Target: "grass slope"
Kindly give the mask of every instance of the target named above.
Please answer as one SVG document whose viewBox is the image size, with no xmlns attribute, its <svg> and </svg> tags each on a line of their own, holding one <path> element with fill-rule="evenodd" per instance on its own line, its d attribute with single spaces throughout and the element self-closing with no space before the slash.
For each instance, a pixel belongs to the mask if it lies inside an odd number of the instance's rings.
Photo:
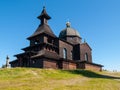
<svg viewBox="0 0 120 90">
<path fill-rule="evenodd" d="M 27 68 L 13 68 L 11 69 L 0 69 L 0 90 L 120 90 L 120 73 L 100 72 L 93 72 L 85 70 L 63 70 L 45 69 Z"/>
</svg>

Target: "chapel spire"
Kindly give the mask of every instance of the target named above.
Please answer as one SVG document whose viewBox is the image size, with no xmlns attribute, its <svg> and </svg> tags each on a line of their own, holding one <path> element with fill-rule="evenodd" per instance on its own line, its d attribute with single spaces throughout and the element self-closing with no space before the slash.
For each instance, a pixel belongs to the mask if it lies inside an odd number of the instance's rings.
<svg viewBox="0 0 120 90">
<path fill-rule="evenodd" d="M 41 25 L 46 24 L 47 24 L 47 20 L 51 19 L 51 18 L 47 13 L 44 5 L 43 8 L 43 9 L 40 15 L 41 16 L 36 17 L 41 20 Z"/>
</svg>

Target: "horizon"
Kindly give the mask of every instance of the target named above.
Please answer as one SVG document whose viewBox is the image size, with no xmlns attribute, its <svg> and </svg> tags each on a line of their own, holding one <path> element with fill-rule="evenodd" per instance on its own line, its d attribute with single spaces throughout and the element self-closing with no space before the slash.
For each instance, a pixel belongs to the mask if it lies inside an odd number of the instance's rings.
<svg viewBox="0 0 120 90">
<path fill-rule="evenodd" d="M 5 65 L 7 55 L 9 56 L 10 60 L 11 61 L 16 59 L 17 58 L 13 57 L 16 53 L 17 54 L 24 52 L 21 49 L 25 47 L 29 46 L 29 41 L 26 40 L 26 38 L 33 34 L 41 22 L 35 17 L 39 16 L 43 8 L 44 5 L 46 8 L 47 13 L 52 17 L 52 19 L 48 21 L 49 25 L 56 36 L 59 36 L 60 31 L 64 29 L 66 27 L 66 23 L 69 19 L 72 28 L 74 28 L 79 32 L 81 37 L 82 37 L 82 41 L 85 39 L 92 49 L 92 59 L 94 63 L 96 63 L 104 65 L 103 69 L 109 70 L 111 71 L 115 70 L 120 71 L 120 60 L 119 62 L 120 43 L 118 39 L 120 34 L 120 7 L 119 5 L 120 1 L 118 0 L 114 0 L 109 1 L 109 0 L 104 1 L 104 0 L 99 1 L 93 0 L 92 1 L 86 0 L 77 0 L 73 1 L 65 0 L 67 1 L 62 0 L 58 2 L 59 1 L 52 0 L 54 1 L 43 0 L 45 1 L 37 0 L 36 1 L 30 0 L 32 1 L 26 0 L 20 0 L 22 1 L 12 0 L 15 2 L 13 2 L 5 0 L 4 1 L 0 1 L 0 8 L 1 12 L 0 23 L 0 28 L 1 32 L 0 35 L 0 39 L 2 44 L 0 44 L 0 50 L 2 51 L 0 54 L 0 68 L 4 63 Z"/>
</svg>

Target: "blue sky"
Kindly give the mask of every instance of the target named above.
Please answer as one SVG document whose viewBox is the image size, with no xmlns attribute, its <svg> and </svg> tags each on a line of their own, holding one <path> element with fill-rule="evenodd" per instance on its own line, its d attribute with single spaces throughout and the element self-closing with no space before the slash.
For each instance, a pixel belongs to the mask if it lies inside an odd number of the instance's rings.
<svg viewBox="0 0 120 90">
<path fill-rule="evenodd" d="M 28 46 L 30 42 L 25 39 L 30 36 L 37 28 L 40 22 L 36 17 L 40 14 L 44 5 L 46 6 L 46 9 L 48 13 L 52 18 L 49 22 L 49 24 L 55 34 L 58 36 L 60 31 L 64 29 L 66 27 L 65 25 L 68 20 L 71 22 L 71 26 L 77 30 L 84 41 L 85 38 L 87 42 L 91 47 L 92 48 L 93 62 L 102 64 L 104 65 L 104 69 L 111 70 L 119 70 L 120 72 L 120 39 L 119 41 L 120 35 L 120 0 L 0 0 L 0 65 L 1 67 L 3 63 L 4 65 L 7 54 L 10 58 L 10 60 L 14 60 L 15 59 L 14 55 L 23 52 L 21 49 Z"/>
</svg>

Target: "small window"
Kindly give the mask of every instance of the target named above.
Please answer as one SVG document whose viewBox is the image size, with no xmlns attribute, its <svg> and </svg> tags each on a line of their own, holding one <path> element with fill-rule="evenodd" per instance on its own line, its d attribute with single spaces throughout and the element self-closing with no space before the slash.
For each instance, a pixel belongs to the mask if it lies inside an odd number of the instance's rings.
<svg viewBox="0 0 120 90">
<path fill-rule="evenodd" d="M 63 50 L 63 58 L 66 59 L 67 59 L 67 51 L 65 47 Z"/>
<path fill-rule="evenodd" d="M 88 61 L 88 55 L 89 54 L 85 53 L 85 61 Z"/>
<path fill-rule="evenodd" d="M 35 45 L 39 43 L 39 40 L 35 40 L 34 44 L 35 42 Z"/>
<path fill-rule="evenodd" d="M 35 44 L 38 44 L 37 40 L 36 42 L 35 40 Z"/>
<path fill-rule="evenodd" d="M 70 40 L 73 40 L 73 37 L 70 37 Z"/>
<path fill-rule="evenodd" d="M 74 56 L 73 57 L 73 52 L 72 50 L 70 54 L 71 56 L 72 61 Z"/>
</svg>

